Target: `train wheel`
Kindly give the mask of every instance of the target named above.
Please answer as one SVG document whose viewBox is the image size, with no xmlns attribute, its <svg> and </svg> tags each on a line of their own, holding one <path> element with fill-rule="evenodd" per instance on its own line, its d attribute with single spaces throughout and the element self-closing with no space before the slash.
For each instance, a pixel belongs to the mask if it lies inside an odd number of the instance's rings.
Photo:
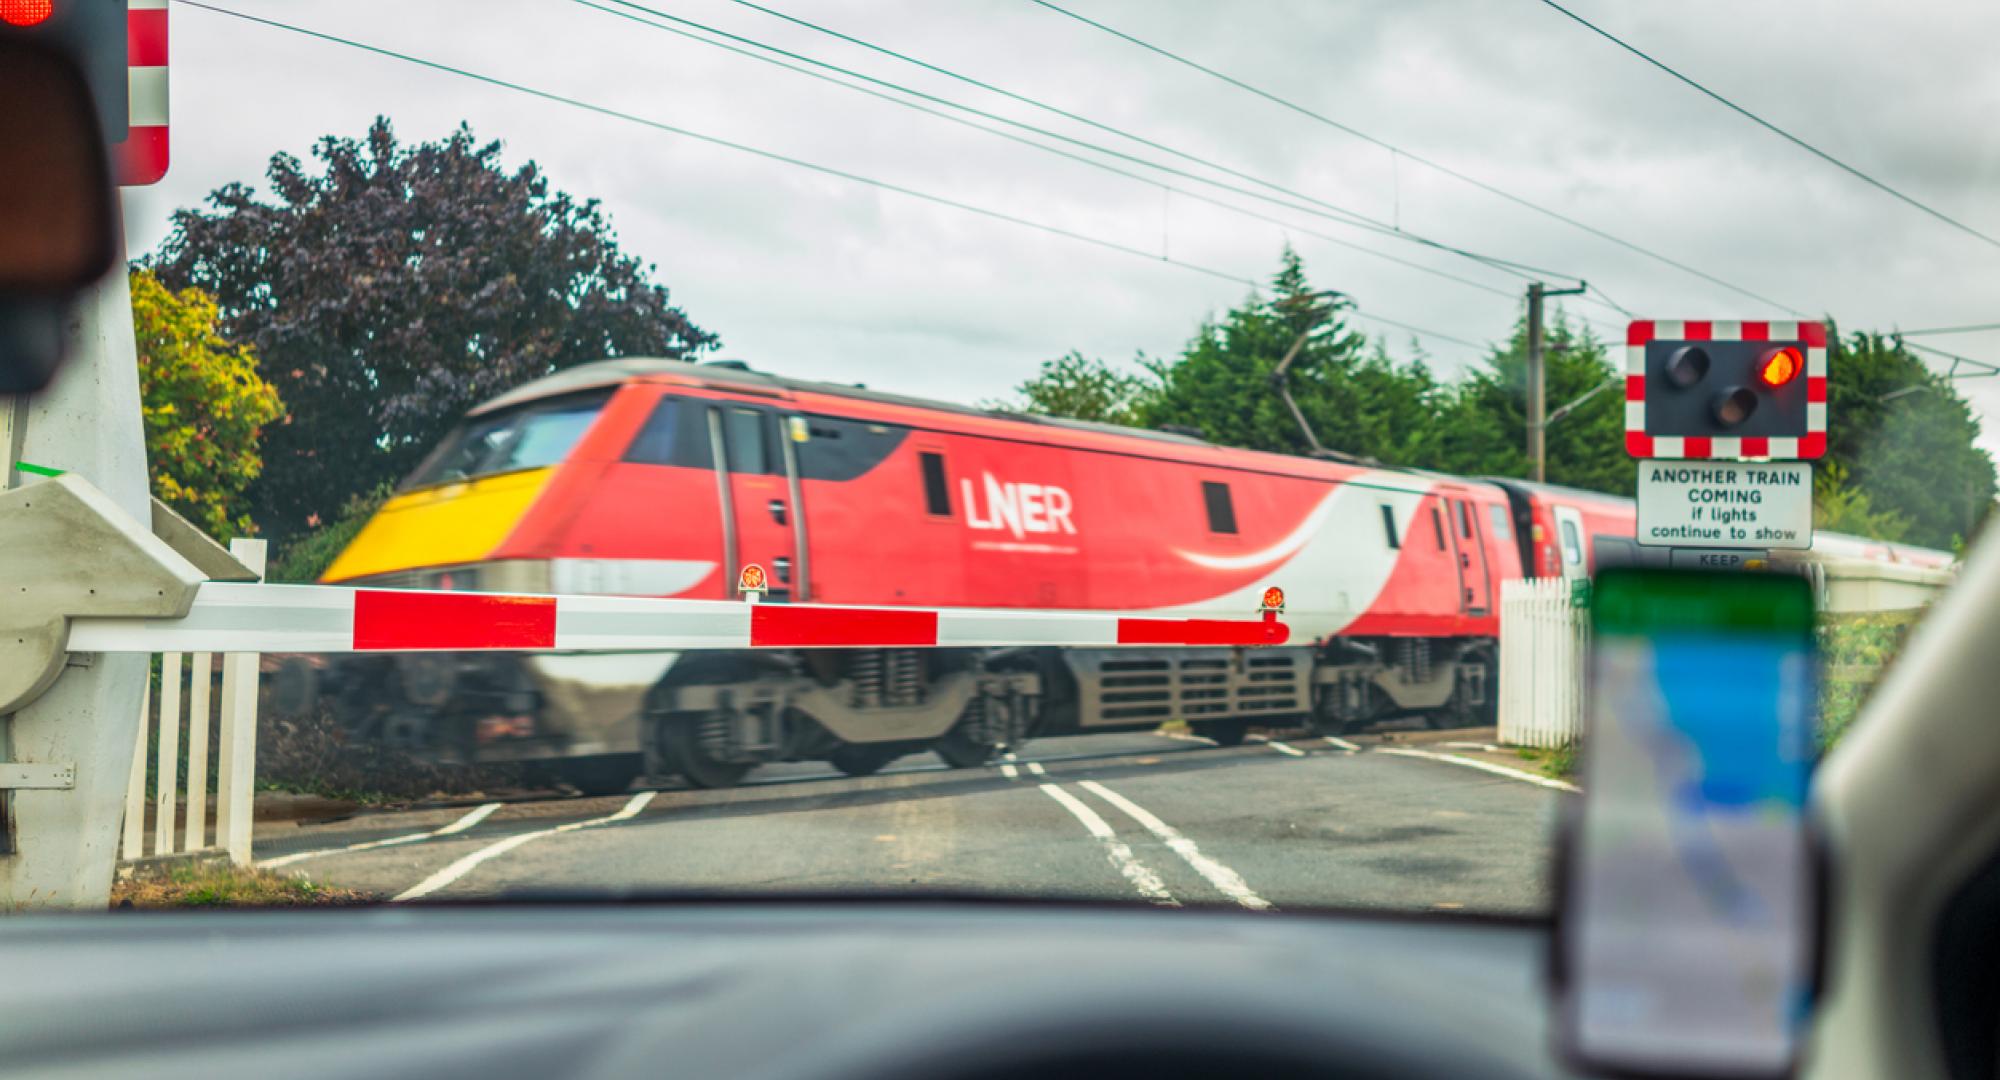
<svg viewBox="0 0 2000 1080">
<path fill-rule="evenodd" d="M 1200 721 L 1190 725 L 1195 734 L 1208 738 L 1221 746 L 1235 746 L 1241 744 L 1247 736 L 1248 722 L 1243 720 Z"/>
<path fill-rule="evenodd" d="M 947 764 L 954 768 L 973 768 L 988 764 L 999 756 L 1000 747 L 977 741 L 968 735 L 961 724 L 939 738 L 932 748 Z"/>
<path fill-rule="evenodd" d="M 703 788 L 725 788 L 737 785 L 755 765 L 747 763 L 725 762 L 712 757 L 701 745 L 696 733 L 696 717 L 689 715 L 663 717 L 657 724 L 654 739 L 660 760 L 656 772 L 676 772 L 693 786 Z"/>
<path fill-rule="evenodd" d="M 850 777 L 861 777 L 874 774 L 901 756 L 901 750 L 890 750 L 868 745 L 844 745 L 829 754 L 827 759 L 837 770 Z"/>
</svg>

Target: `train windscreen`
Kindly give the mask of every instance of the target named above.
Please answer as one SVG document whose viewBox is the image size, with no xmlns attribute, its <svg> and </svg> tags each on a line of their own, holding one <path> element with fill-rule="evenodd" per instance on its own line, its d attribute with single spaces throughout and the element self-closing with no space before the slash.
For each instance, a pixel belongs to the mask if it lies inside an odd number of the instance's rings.
<svg viewBox="0 0 2000 1080">
<path fill-rule="evenodd" d="M 405 480 L 402 491 L 560 463 L 590 427 L 611 395 L 607 391 L 530 403 L 472 419 L 449 435 L 438 450 Z"/>
</svg>

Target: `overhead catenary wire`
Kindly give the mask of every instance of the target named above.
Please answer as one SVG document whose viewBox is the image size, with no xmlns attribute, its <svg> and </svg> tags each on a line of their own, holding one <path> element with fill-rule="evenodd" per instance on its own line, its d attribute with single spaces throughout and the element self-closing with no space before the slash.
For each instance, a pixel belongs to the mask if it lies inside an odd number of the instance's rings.
<svg viewBox="0 0 2000 1080">
<path fill-rule="evenodd" d="M 1894 340 L 1903 347 L 1953 360 L 1953 366 L 1947 371 L 1946 378 L 1976 378 L 2000 375 L 2000 365 L 1967 357 L 1956 353 L 1915 342 L 1902 341 L 1900 335 L 1893 335 Z M 1961 375 L 1956 371 L 1959 364 L 1970 365 L 1981 369 L 1977 374 Z"/>
<path fill-rule="evenodd" d="M 1190 68 L 1301 115 L 1462 182 L 1726 290 L 1792 314 L 1801 314 L 1799 309 L 1764 296 L 1701 269 L 1624 238 L 1348 125 L 1310 108 L 1136 36 L 1046 0 L 1028 0 L 1048 10 L 1084 24 L 1167 59 Z M 733 0 L 751 7 L 749 0 Z"/>
<path fill-rule="evenodd" d="M 908 197 L 1100 248 L 1259 289 L 1264 285 L 1254 278 L 1155 253 L 1117 242 L 746 144 L 551 91 L 353 39 L 196 0 L 172 0 L 180 5 L 350 48 L 651 129 Z M 1431 338 L 1479 350 L 1488 347 L 1465 339 L 1374 314 L 1357 308 L 1352 312 L 1357 318 L 1407 330 Z"/>
<path fill-rule="evenodd" d="M 1080 145 L 1101 148 L 995 114 L 762 43 L 754 43 L 772 56 L 730 42 L 750 40 L 676 16 L 622 10 L 594 0 L 574 0 L 576 4 L 852 91 L 1151 186 L 1178 195 L 1491 294 L 1511 297 L 1515 293 L 1389 254 L 1326 233 L 1041 142 L 975 122 L 940 109 L 826 74 L 827 70 L 951 107 L 959 111 Z M 1325 216 L 1324 212 L 1228 184 L 1218 185 L 1228 190 L 1294 210 Z M 1163 166 L 1114 151 L 1105 152 L 1213 186 L 1218 182 L 1168 166 Z M 729 40 L 717 40 L 683 27 L 693 27 Z M 797 64 L 779 57 L 799 59 Z"/>
<path fill-rule="evenodd" d="M 1986 323 L 1955 326 L 1926 328 L 1896 331 L 1898 336 L 1942 335 L 1981 332 L 2000 330 L 2000 323 Z"/>
<path fill-rule="evenodd" d="M 1084 125 L 1346 215 L 1354 219 L 1351 224 L 1498 268 L 1509 268 L 1522 276 L 1538 275 L 1580 281 L 1580 276 L 1471 251 L 1399 228 L 1392 224 L 1204 157 L 922 59 L 749 0 L 729 1 L 781 20 Z M 630 0 L 612 0 L 623 6 L 658 14 L 663 13 Z"/>
<path fill-rule="evenodd" d="M 1539 0 L 1547 6 L 1655 68 L 1778 137 L 1858 180 L 1955 229 L 2000 249 L 2000 240 L 1956 219 L 1819 148 L 1813 144 L 1757 114 L 1579 15 L 1555 0 Z"/>
</svg>

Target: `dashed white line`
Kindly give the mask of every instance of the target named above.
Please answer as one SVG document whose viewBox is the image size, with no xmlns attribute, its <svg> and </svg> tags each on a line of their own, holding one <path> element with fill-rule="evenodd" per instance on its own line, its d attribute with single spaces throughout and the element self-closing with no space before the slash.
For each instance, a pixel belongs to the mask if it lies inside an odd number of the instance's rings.
<svg viewBox="0 0 2000 1080">
<path fill-rule="evenodd" d="M 999 768 L 1003 776 L 1010 779 L 1018 778 L 1019 774 L 1018 768 L 1013 763 L 1002 763 Z"/>
<path fill-rule="evenodd" d="M 539 838 L 629 819 L 641 812 L 657 793 L 653 791 L 644 791 L 634 795 L 619 811 L 612 814 L 512 836 L 477 850 L 459 859 L 393 898 L 391 902 L 403 902 L 421 898 L 451 884 L 484 862 Z"/>
<path fill-rule="evenodd" d="M 1324 736 L 1323 741 L 1330 745 L 1334 746 L 1351 754 L 1357 753 L 1362 749 L 1359 745 L 1345 739 L 1335 736 Z"/>
<path fill-rule="evenodd" d="M 1191 741 L 1200 743 L 1210 746 L 1215 746 L 1219 745 L 1214 739 L 1189 733 L 1169 732 L 1160 732 L 1164 737 L 1184 741 Z"/>
<path fill-rule="evenodd" d="M 1139 805 L 1096 782 L 1085 780 L 1078 784 L 1113 805 L 1157 837 L 1221 892 L 1240 905 L 1253 910 L 1270 910 L 1272 905 L 1253 891 L 1237 872 L 1201 852 L 1194 842 Z"/>
<path fill-rule="evenodd" d="M 1042 764 L 1038 762 L 1031 762 L 1026 765 L 1027 770 L 1033 775 L 1046 777 L 1048 775 Z"/>
<path fill-rule="evenodd" d="M 1289 756 L 1302 757 L 1308 756 L 1306 752 L 1283 742 L 1266 739 L 1265 744 L 1272 749 Z"/>
<path fill-rule="evenodd" d="M 1045 783 L 1038 786 L 1047 795 L 1069 810 L 1104 847 L 1109 861 L 1144 898 L 1165 906 L 1179 906 L 1159 876 L 1137 859 L 1128 845 L 1121 841 L 1108 823 L 1087 805 L 1055 784 Z"/>
<path fill-rule="evenodd" d="M 1496 764 L 1458 755 L 1437 753 L 1410 748 L 1377 748 L 1376 753 L 1390 754 L 1436 761 L 1475 769 L 1548 788 L 1579 794 L 1581 789 L 1573 784 Z"/>
<path fill-rule="evenodd" d="M 347 845 L 342 847 L 311 850 L 257 861 L 256 866 L 265 869 L 275 869 L 312 858 L 400 845 L 460 833 L 478 824 L 502 805 L 498 802 L 483 804 L 439 829 Z"/>
</svg>

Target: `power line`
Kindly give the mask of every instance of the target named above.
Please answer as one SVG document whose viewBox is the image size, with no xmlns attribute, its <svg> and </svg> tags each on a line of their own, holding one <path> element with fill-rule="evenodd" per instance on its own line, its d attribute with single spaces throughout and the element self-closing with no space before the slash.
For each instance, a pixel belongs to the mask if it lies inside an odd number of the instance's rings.
<svg viewBox="0 0 2000 1080">
<path fill-rule="evenodd" d="M 685 138 L 883 190 L 1112 251 L 1167 264 L 1223 280 L 1261 289 L 1262 283 L 1254 279 L 1059 227 L 688 129 L 550 91 L 355 40 L 194 0 L 173 0 L 178 4 L 392 59 Z M 1353 313 L 1364 320 L 1381 323 L 1478 350 L 1485 347 L 1465 339 L 1364 312 L 1357 308 Z"/>
<path fill-rule="evenodd" d="M 1385 150 L 1653 260 L 1743 296 L 1797 315 L 1798 309 L 1773 300 L 1707 272 L 1643 246 L 1359 130 L 1312 109 L 1101 22 L 1089 18 L 1047 0 L 1029 0 L 1038 5 L 1202 73 Z"/>
<path fill-rule="evenodd" d="M 1392 224 L 1160 142 L 866 40 L 747 0 L 730 1 L 792 24 L 874 52 L 1085 125 L 1323 207 L 1355 218 L 1350 224 L 1441 250 L 1491 266 L 1558 278 L 1581 280 L 1578 276 L 1496 257 L 1476 253 L 1413 233 Z M 612 0 L 620 5 L 657 14 L 664 14 L 628 0 Z"/>
<path fill-rule="evenodd" d="M 770 65 L 1136 181 L 1182 196 L 1495 295 L 1513 297 L 1514 293 L 1398 257 L 1294 223 L 1124 169 L 886 93 L 834 77 L 801 65 L 808 64 L 988 119 L 1089 148 L 1304 213 L 1330 215 L 1247 189 L 1241 188 L 1056 133 L 904 86 L 664 13 L 656 16 L 729 40 L 718 40 L 591 0 L 573 0 L 582 6 Z M 765 55 L 729 42 L 742 41 L 776 55 Z M 638 5 L 627 5 L 652 15 L 657 14 Z M 791 63 L 777 56 L 795 58 L 802 63 Z"/>
<path fill-rule="evenodd" d="M 2000 249 L 2000 240 L 1955 219 L 1836 157 L 1756 114 L 1580 16 L 1553 0 L 1541 0 L 1541 2 L 1629 53 L 1748 120 L 1868 185 L 1964 233 Z"/>
<path fill-rule="evenodd" d="M 1958 326 L 1929 328 L 1910 330 L 1902 330 L 1897 332 L 1897 336 L 1930 335 L 1942 335 L 2000 330 L 2000 323 L 1989 323 Z"/>
</svg>

